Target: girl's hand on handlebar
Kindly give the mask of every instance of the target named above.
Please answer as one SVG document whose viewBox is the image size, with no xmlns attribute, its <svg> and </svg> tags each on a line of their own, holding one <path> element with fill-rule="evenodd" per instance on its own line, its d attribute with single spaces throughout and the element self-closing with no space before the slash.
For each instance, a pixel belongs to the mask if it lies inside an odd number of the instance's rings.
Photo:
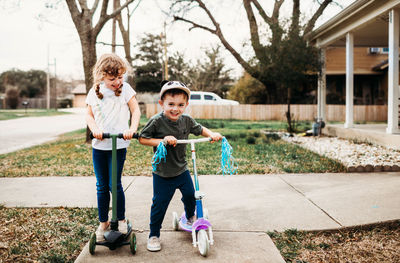
<svg viewBox="0 0 400 263">
<path fill-rule="evenodd" d="M 130 129 L 126 130 L 125 130 L 123 134 L 124 139 L 126 140 L 130 140 L 134 137 L 133 136 L 136 132 L 136 130 Z"/>
<path fill-rule="evenodd" d="M 211 143 L 215 143 L 214 142 L 222 140 L 223 137 L 220 133 L 216 132 L 212 132 L 210 136 L 209 136 L 212 140 L 211 139 Z"/>
<path fill-rule="evenodd" d="M 93 137 L 99 140 L 103 140 L 103 132 L 100 130 L 94 130 L 96 131 L 92 131 Z"/>
<path fill-rule="evenodd" d="M 168 145 L 172 145 L 174 148 L 177 144 L 177 139 L 173 136 L 165 136 L 163 140 L 164 144 Z"/>
</svg>

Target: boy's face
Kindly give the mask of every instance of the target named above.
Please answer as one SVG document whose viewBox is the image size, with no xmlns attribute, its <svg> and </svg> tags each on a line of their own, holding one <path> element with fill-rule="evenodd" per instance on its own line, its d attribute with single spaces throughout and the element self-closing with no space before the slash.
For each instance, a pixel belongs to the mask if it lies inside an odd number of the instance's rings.
<svg viewBox="0 0 400 263">
<path fill-rule="evenodd" d="M 103 80 L 105 84 L 105 86 L 113 91 L 117 90 L 122 84 L 123 82 L 123 74 L 117 75 L 119 76 L 115 76 L 107 74 L 103 77 Z"/>
<path fill-rule="evenodd" d="M 166 95 L 165 95 L 163 100 L 159 100 L 159 104 L 160 104 L 163 110 L 165 115 L 168 119 L 173 121 L 177 121 L 182 114 L 183 114 L 185 110 L 188 105 L 187 97 L 183 94 L 177 94 L 173 96 L 168 94 Z"/>
</svg>

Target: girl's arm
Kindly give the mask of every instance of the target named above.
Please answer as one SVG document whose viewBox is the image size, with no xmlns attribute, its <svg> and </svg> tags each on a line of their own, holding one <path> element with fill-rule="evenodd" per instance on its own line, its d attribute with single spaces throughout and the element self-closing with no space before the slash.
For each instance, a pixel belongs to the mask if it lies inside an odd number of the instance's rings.
<svg viewBox="0 0 400 263">
<path fill-rule="evenodd" d="M 222 140 L 222 136 L 221 134 L 217 132 L 213 132 L 207 128 L 203 126 L 202 132 L 201 135 L 205 137 L 210 137 L 212 139 L 211 143 L 215 142 L 216 141 Z"/>
<path fill-rule="evenodd" d="M 90 105 L 88 105 L 87 108 L 86 120 L 87 124 L 93 135 L 96 139 L 102 140 L 102 130 L 99 129 L 95 121 L 94 116 L 92 109 Z"/>
<path fill-rule="evenodd" d="M 139 106 L 135 96 L 133 96 L 128 102 L 128 106 L 131 113 L 131 115 L 130 126 L 128 130 L 124 131 L 124 139 L 126 140 L 130 140 L 137 131 L 140 119 L 140 115 L 141 115 Z"/>
</svg>

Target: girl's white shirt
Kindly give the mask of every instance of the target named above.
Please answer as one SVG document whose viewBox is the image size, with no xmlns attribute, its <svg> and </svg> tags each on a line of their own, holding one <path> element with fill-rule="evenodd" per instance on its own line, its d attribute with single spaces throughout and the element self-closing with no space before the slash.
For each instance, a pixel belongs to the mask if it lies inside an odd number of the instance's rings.
<svg viewBox="0 0 400 263">
<path fill-rule="evenodd" d="M 131 98 L 137 94 L 128 83 L 124 82 L 120 96 L 116 96 L 114 92 L 110 89 L 106 88 L 104 83 L 100 83 L 100 91 L 103 95 L 103 99 L 99 99 L 96 94 L 94 88 L 90 89 L 85 102 L 91 106 L 95 121 L 97 126 L 105 133 L 117 134 L 122 133 L 129 128 L 130 111 L 129 108 L 128 103 Z M 112 143 L 111 139 L 102 139 L 104 140 L 92 139 L 92 147 L 99 150 L 112 150 Z M 117 149 L 127 148 L 131 141 L 117 138 Z"/>
</svg>

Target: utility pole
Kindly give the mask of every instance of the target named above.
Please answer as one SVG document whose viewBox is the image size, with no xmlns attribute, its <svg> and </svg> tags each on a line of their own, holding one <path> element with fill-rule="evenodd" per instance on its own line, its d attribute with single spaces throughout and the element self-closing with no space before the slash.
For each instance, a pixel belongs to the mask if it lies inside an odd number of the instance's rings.
<svg viewBox="0 0 400 263">
<path fill-rule="evenodd" d="M 164 31 L 165 32 L 161 33 L 161 37 L 164 51 L 163 58 L 164 56 L 164 64 L 163 73 L 164 80 L 168 80 L 169 76 L 168 75 L 168 60 L 167 49 L 166 32 L 166 23 L 164 20 Z"/>
<path fill-rule="evenodd" d="M 50 72 L 49 65 L 50 65 L 49 62 L 49 46 L 48 44 L 47 53 L 47 81 L 46 98 L 46 109 L 49 110 L 50 108 L 50 74 L 49 70 Z"/>
<path fill-rule="evenodd" d="M 56 80 L 56 60 L 54 57 L 54 62 L 52 65 L 49 61 L 49 46 L 48 44 L 47 55 L 47 79 L 46 98 L 46 109 L 49 110 L 50 108 L 50 100 L 51 96 L 50 95 L 51 91 L 50 78 L 50 66 L 54 66 L 54 96 L 52 97 L 55 97 L 55 108 L 57 108 L 57 98 L 56 85 L 57 87 Z"/>
<path fill-rule="evenodd" d="M 53 63 L 54 67 L 54 94 L 55 106 L 54 106 L 57 111 L 57 82 L 56 67 L 56 58 L 54 58 L 54 65 Z"/>
</svg>

